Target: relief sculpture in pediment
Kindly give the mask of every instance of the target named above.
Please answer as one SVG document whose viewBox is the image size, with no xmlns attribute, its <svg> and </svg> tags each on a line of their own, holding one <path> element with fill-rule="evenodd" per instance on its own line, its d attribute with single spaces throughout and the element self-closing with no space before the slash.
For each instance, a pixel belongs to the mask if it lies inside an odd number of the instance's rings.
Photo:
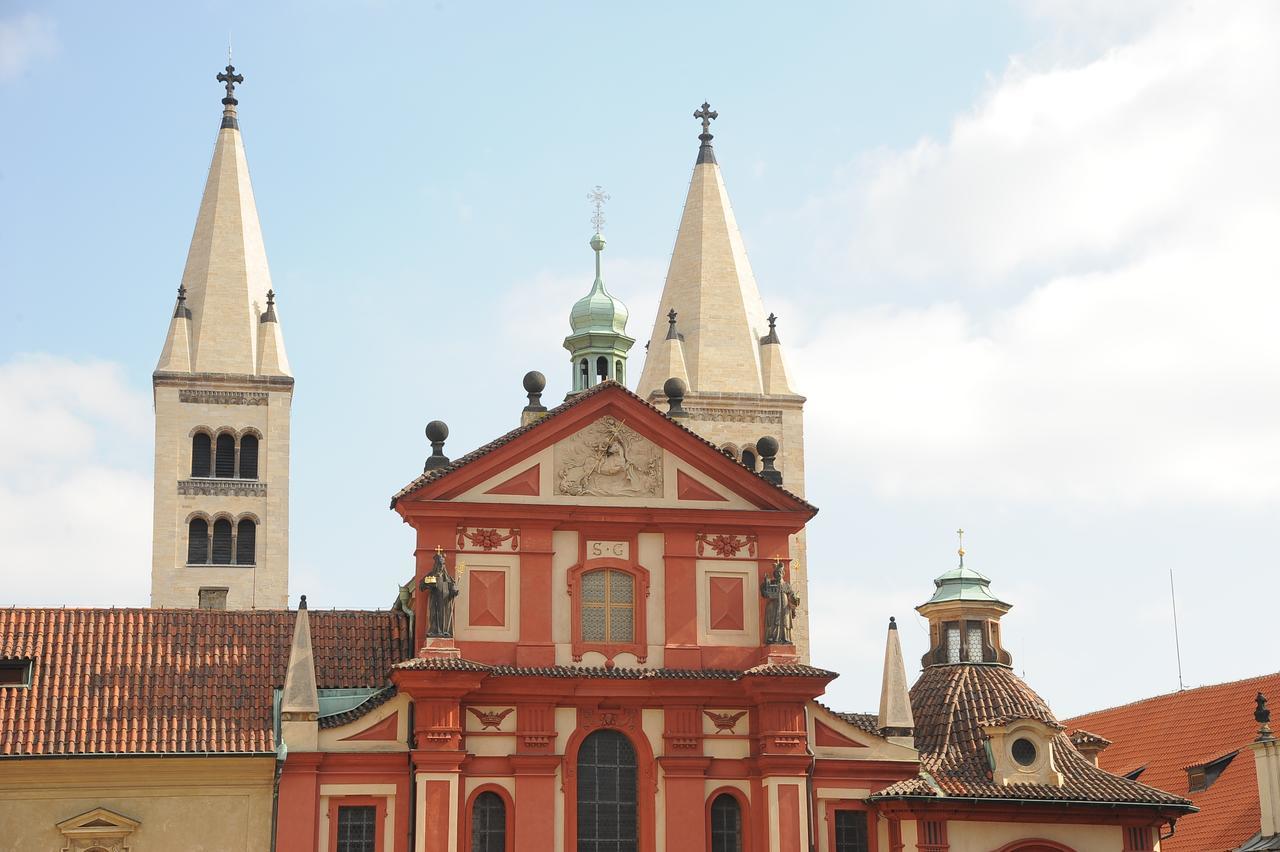
<svg viewBox="0 0 1280 852">
<path fill-rule="evenodd" d="M 628 497 L 661 496 L 663 492 L 662 450 L 614 417 L 603 417 L 556 446 L 555 453 L 555 481 L 557 494 L 576 496 L 621 496 Z"/>
</svg>

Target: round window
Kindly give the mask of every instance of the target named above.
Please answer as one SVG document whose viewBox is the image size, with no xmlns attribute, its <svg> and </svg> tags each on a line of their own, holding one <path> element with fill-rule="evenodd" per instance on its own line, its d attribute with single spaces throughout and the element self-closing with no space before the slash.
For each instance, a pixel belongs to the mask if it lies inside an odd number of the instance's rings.
<svg viewBox="0 0 1280 852">
<path fill-rule="evenodd" d="M 1026 738 L 1019 738 L 1013 742 L 1011 749 L 1012 756 L 1017 763 L 1023 766 L 1030 766 L 1036 761 L 1037 755 L 1037 749 L 1035 744 L 1030 740 Z"/>
</svg>

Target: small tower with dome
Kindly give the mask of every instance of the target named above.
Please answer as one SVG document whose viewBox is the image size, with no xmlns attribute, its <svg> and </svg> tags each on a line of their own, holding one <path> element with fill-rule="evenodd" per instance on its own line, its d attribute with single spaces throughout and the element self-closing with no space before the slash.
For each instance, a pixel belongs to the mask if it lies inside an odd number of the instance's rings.
<svg viewBox="0 0 1280 852">
<path fill-rule="evenodd" d="M 602 205 L 609 197 L 598 187 L 587 197 L 594 202 L 596 210 L 592 220 L 596 230 L 589 243 L 595 254 L 595 277 L 590 292 L 574 304 L 570 314 L 571 334 L 565 338 L 563 345 L 569 351 L 573 372 L 572 393 L 581 392 L 607 379 L 625 384 L 627 354 L 635 340 L 625 333 L 629 312 L 625 305 L 607 291 L 602 277 L 601 256 L 607 242 L 602 235 L 603 220 Z"/>
</svg>

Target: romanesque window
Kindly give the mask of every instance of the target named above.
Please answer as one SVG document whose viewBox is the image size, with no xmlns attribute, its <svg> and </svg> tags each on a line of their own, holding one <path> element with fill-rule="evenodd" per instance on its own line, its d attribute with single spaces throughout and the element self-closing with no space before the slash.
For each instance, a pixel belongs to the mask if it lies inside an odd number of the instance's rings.
<svg viewBox="0 0 1280 852">
<path fill-rule="evenodd" d="M 210 559 L 209 551 L 210 543 L 210 534 L 208 521 L 199 517 L 189 520 L 188 537 L 188 549 L 187 564 L 207 564 Z"/>
<path fill-rule="evenodd" d="M 722 793 L 713 800 L 710 811 L 710 852 L 742 852 L 742 817 L 740 804 L 732 794 Z"/>
<path fill-rule="evenodd" d="M 233 529 L 231 521 L 224 518 L 214 520 L 212 540 L 212 564 L 226 565 L 232 563 L 233 547 Z"/>
<path fill-rule="evenodd" d="M 235 563 L 239 565 L 251 565 L 255 563 L 256 524 L 251 518 L 243 518 L 238 522 L 236 530 L 235 557 Z"/>
<path fill-rule="evenodd" d="M 596 382 L 598 383 L 608 378 L 609 368 L 608 359 L 603 356 L 598 356 L 596 363 Z"/>
<path fill-rule="evenodd" d="M 757 470 L 757 455 L 755 449 L 747 447 L 743 449 L 741 453 L 741 463 L 745 467 L 753 472 Z"/>
<path fill-rule="evenodd" d="M 501 796 L 491 790 L 478 794 L 472 805 L 472 829 L 471 852 L 507 852 L 506 833 L 507 823 L 506 806 Z"/>
<path fill-rule="evenodd" d="M 841 809 L 834 812 L 834 852 L 869 852 L 869 845 L 867 812 L 859 810 Z"/>
<path fill-rule="evenodd" d="M 246 434 L 240 438 L 239 457 L 239 479 L 258 480 L 258 461 L 259 439 L 255 434 Z"/>
<path fill-rule="evenodd" d="M 230 433 L 224 432 L 217 436 L 215 447 L 216 451 L 214 465 L 216 478 L 232 478 L 235 474 L 235 437 Z"/>
<path fill-rule="evenodd" d="M 337 827 L 336 852 L 376 852 L 377 834 L 377 808 L 373 805 L 344 805 L 337 808 Z"/>
<path fill-rule="evenodd" d="M 192 438 L 192 454 L 191 477 L 212 477 L 212 441 L 209 434 L 201 432 L 195 434 Z"/>
<path fill-rule="evenodd" d="M 577 844 L 579 852 L 636 852 L 638 845 L 637 761 L 635 750 L 629 740 L 620 732 L 606 729 L 593 732 L 583 740 L 577 755 Z"/>
<path fill-rule="evenodd" d="M 582 642 L 598 642 L 608 644 L 623 644 L 635 641 L 635 586 L 633 577 L 624 571 L 605 569 L 583 573 L 581 581 L 581 617 L 580 632 Z"/>
</svg>

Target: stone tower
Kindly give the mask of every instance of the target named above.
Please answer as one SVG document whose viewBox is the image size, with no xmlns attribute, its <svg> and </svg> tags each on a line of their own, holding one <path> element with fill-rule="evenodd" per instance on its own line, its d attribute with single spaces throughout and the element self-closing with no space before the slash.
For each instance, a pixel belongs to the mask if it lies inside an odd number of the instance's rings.
<svg viewBox="0 0 1280 852">
<path fill-rule="evenodd" d="M 288 590 L 288 513 L 290 412 L 294 381 L 288 365 L 238 121 L 233 87 L 244 80 L 230 65 L 216 78 L 226 86 L 222 118 L 175 309 L 153 380 L 155 415 L 155 455 L 152 602 L 153 607 L 285 608 Z"/>
<path fill-rule="evenodd" d="M 583 391 L 600 382 L 609 379 L 625 384 L 625 371 L 627 354 L 635 340 L 625 334 L 629 312 L 623 303 L 608 293 L 601 274 L 601 254 L 607 244 L 598 229 L 589 242 L 595 254 L 595 278 L 590 292 L 574 304 L 570 314 L 571 334 L 565 338 L 563 345 L 569 351 L 573 374 L 572 393 Z"/>
<path fill-rule="evenodd" d="M 806 399 L 790 389 L 774 315 L 765 312 L 712 146 L 710 121 L 718 116 L 705 102 L 693 115 L 702 121 L 700 146 L 637 392 L 651 402 L 663 402 L 663 384 L 669 377 L 683 378 L 688 387 L 683 406 L 690 416 L 681 422 L 723 449 L 752 470 L 761 470 L 757 441 L 768 434 L 781 443 L 776 463 L 785 487 L 802 498 L 805 492 L 802 408 Z M 803 533 L 792 541 L 791 583 L 803 597 L 793 633 L 798 652 L 807 662 L 809 632 L 805 543 Z"/>
</svg>

